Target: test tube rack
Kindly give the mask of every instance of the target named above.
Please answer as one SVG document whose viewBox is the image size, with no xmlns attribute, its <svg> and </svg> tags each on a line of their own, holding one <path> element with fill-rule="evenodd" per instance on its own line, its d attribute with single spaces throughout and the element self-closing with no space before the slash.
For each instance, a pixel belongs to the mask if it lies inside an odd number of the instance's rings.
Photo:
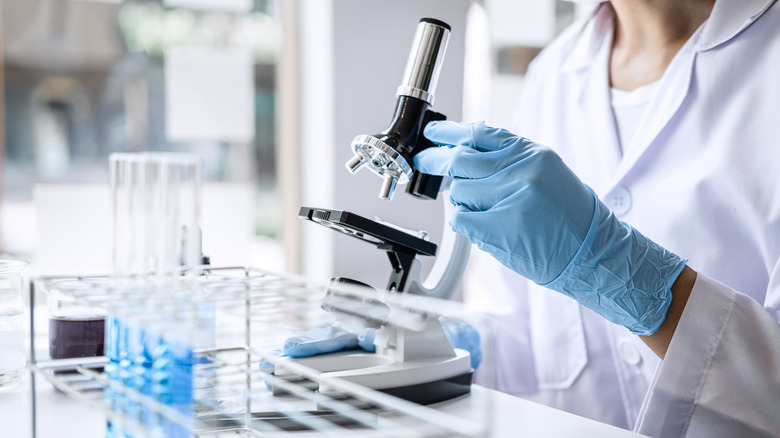
<svg viewBox="0 0 780 438">
<path fill-rule="evenodd" d="M 322 299 L 332 287 L 301 277 L 246 267 L 200 267 L 181 272 L 177 280 L 197 290 L 198 299 L 182 294 L 170 294 L 128 304 L 133 295 L 122 289 L 137 279 L 119 279 L 109 276 L 39 277 L 30 280 L 30 368 L 32 376 L 32 431 L 35 438 L 36 424 L 35 382 L 46 382 L 74 399 L 87 404 L 106 419 L 108 436 L 148 437 L 167 436 L 219 437 L 224 436 L 315 436 L 472 437 L 489 436 L 491 427 L 492 398 L 483 398 L 471 420 L 430 407 L 417 404 L 337 378 L 327 381 L 328 387 L 338 389 L 325 395 L 317 390 L 320 372 L 292 361 L 281 360 L 278 351 L 285 339 L 334 317 L 321 309 Z M 110 332 L 111 314 L 135 317 L 139 327 L 156 327 L 156 333 L 168 333 L 173 326 L 165 323 L 166 314 L 178 310 L 177 324 L 193 322 L 214 331 L 207 341 L 190 344 L 192 372 L 185 392 L 189 397 L 188 403 L 177 405 L 149 388 L 163 380 L 144 380 L 142 364 L 137 360 L 135 379 L 112 377 L 111 334 L 106 335 L 106 356 L 62 359 L 45 358 L 35 352 L 36 325 L 36 297 L 39 291 L 62 279 L 80 282 L 87 286 L 74 291 L 74 299 L 89 300 L 120 313 L 110 312 L 106 328 Z M 384 306 L 403 309 L 405 314 L 458 317 L 467 314 L 457 302 L 400 295 L 383 297 Z M 339 303 L 330 302 L 329 306 L 345 306 L 346 312 L 372 312 L 367 307 L 377 302 L 376 297 L 365 296 L 366 292 L 343 285 Z M 387 322 L 415 329 L 408 319 L 391 320 Z M 285 370 L 283 379 L 268 371 L 274 367 Z M 198 333 L 190 327 L 179 327 L 179 333 Z"/>
</svg>

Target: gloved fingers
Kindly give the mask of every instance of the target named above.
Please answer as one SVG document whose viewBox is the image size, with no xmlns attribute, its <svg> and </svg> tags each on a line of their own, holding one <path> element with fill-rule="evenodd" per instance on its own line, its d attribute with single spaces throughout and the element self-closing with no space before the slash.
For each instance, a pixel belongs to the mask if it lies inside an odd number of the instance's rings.
<svg viewBox="0 0 780 438">
<path fill-rule="evenodd" d="M 358 346 L 362 349 L 368 352 L 375 352 L 376 348 L 374 342 L 376 334 L 376 328 L 365 328 L 357 335 Z"/>
<path fill-rule="evenodd" d="M 490 226 L 489 222 L 495 219 L 489 210 L 472 210 L 466 206 L 462 205 L 456 205 L 450 219 L 449 224 L 453 231 L 457 233 L 465 236 L 474 244 L 478 244 L 483 240 L 479 234 L 477 234 L 480 229 L 485 226 Z"/>
<path fill-rule="evenodd" d="M 417 170 L 428 174 L 472 179 L 485 178 L 500 172 L 513 165 L 527 161 L 528 153 L 521 153 L 515 148 L 507 148 L 484 152 L 473 149 L 467 146 L 456 145 L 447 147 L 432 147 L 424 150 L 414 156 L 414 164 Z"/>
<path fill-rule="evenodd" d="M 545 236 L 546 230 L 537 231 L 531 226 L 535 215 L 533 208 L 517 208 L 507 203 L 500 203 L 489 210 L 472 210 L 463 205 L 456 206 L 449 223 L 454 232 L 466 236 L 469 240 L 501 261 L 512 258 L 525 258 L 534 251 L 541 250 L 538 246 L 547 246 L 547 241 L 538 242 L 539 239 L 529 238 L 528 233 L 539 233 Z M 510 234 L 504 231 L 507 227 L 516 231 Z M 500 254 L 495 251 L 496 247 L 500 249 Z M 559 222 L 551 223 L 555 227 Z M 527 246 L 533 244 L 533 249 Z M 550 237 L 551 242 L 556 240 Z"/>
<path fill-rule="evenodd" d="M 517 199 L 531 194 L 527 192 L 532 189 L 522 175 L 515 172 L 502 172 L 485 178 L 477 179 L 468 179 L 456 178 L 451 182 L 449 190 L 450 201 L 453 205 L 466 207 L 472 211 L 487 211 L 511 197 Z"/>
<path fill-rule="evenodd" d="M 258 363 L 260 369 L 263 373 L 270 374 L 274 372 L 275 367 L 273 363 L 269 361 L 264 360 Z M 281 349 L 274 349 L 266 353 L 272 356 L 279 357 L 285 357 Z"/>
<path fill-rule="evenodd" d="M 273 375 L 275 371 L 275 365 L 269 361 L 263 360 L 258 364 L 261 372 L 266 375 Z M 277 357 L 285 357 L 281 349 L 276 349 L 268 352 L 267 354 Z M 265 384 L 267 389 L 272 390 L 271 378 L 264 378 Z"/>
<path fill-rule="evenodd" d="M 572 232 L 570 222 L 560 215 L 548 217 L 543 221 L 538 221 L 539 211 L 552 210 L 546 197 L 530 197 L 521 208 L 517 208 L 512 199 L 500 203 L 486 211 L 473 211 L 464 206 L 456 207 L 450 220 L 450 226 L 455 232 L 463 235 L 482 250 L 490 254 L 500 262 L 519 274 L 539 284 L 544 284 L 553 280 L 567 267 L 573 255 L 580 247 L 582 241 L 568 238 Z"/>
<path fill-rule="evenodd" d="M 483 122 L 469 123 L 460 123 L 449 121 L 434 121 L 427 124 L 424 130 L 424 136 L 434 143 L 442 146 L 463 145 L 482 152 L 491 151 L 502 149 L 517 142 L 521 138 L 514 134 L 502 128 L 495 128 L 487 125 Z"/>
<path fill-rule="evenodd" d="M 467 322 L 459 319 L 442 316 L 439 319 L 445 334 L 454 348 L 465 350 L 470 353 L 471 367 L 476 370 L 482 361 L 482 353 L 480 339 L 480 335 L 476 328 Z"/>
<path fill-rule="evenodd" d="M 413 161 L 415 168 L 419 171 L 427 174 L 445 176 L 465 178 L 470 178 L 471 172 L 460 170 L 455 170 L 462 166 L 457 166 L 457 163 L 463 160 L 468 155 L 478 155 L 479 151 L 463 146 L 455 146 L 451 147 L 431 147 L 420 152 L 414 156 Z"/>
<path fill-rule="evenodd" d="M 289 338 L 285 342 L 283 348 L 283 353 L 293 358 L 306 357 L 321 354 L 328 353 L 357 348 L 358 344 L 357 334 L 345 330 L 335 321 L 316 326 L 301 335 Z"/>
</svg>

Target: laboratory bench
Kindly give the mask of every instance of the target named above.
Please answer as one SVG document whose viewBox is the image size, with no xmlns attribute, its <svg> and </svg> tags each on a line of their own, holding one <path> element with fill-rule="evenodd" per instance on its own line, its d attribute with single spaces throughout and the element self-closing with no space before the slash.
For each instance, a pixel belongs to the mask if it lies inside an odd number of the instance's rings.
<svg viewBox="0 0 780 438">
<path fill-rule="evenodd" d="M 568 437 L 632 438 L 641 436 L 631 432 L 476 385 L 470 394 L 430 406 L 436 410 L 466 419 L 477 413 L 484 415 L 484 403 L 491 403 L 493 408 L 487 437 Z M 37 438 L 98 438 L 106 435 L 105 417 L 97 410 L 56 390 L 38 375 L 37 380 Z M 32 420 L 30 378 L 29 373 L 23 380 L 12 387 L 0 390 L 1 436 L 12 438 L 30 437 Z M 290 436 L 296 435 L 291 431 Z"/>
</svg>

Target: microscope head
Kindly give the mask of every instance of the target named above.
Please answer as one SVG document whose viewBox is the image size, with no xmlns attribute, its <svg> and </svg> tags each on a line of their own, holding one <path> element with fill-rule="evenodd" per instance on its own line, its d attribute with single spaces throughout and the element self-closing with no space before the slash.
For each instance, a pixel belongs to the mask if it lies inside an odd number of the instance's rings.
<svg viewBox="0 0 780 438">
<path fill-rule="evenodd" d="M 407 184 L 407 193 L 420 197 L 436 199 L 441 181 L 441 177 L 422 174 L 413 168 L 413 158 L 418 152 L 434 145 L 422 135 L 422 130 L 429 121 L 446 119 L 444 115 L 434 112 L 429 109 L 433 104 L 435 91 L 450 32 L 450 26 L 442 21 L 430 18 L 423 18 L 419 22 L 407 63 L 402 83 L 398 88 L 395 112 L 389 127 L 379 134 L 373 135 L 357 135 L 350 145 L 355 156 L 344 165 L 353 174 L 365 166 L 383 179 L 379 197 L 383 199 L 391 199 L 398 183 Z"/>
</svg>

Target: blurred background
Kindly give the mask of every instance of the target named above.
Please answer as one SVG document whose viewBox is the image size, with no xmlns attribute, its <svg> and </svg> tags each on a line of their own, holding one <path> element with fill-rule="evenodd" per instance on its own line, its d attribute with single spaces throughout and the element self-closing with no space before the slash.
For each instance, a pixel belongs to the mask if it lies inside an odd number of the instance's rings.
<svg viewBox="0 0 780 438">
<path fill-rule="evenodd" d="M 452 25 L 452 34 L 433 108 L 454 120 L 484 120 L 493 125 L 510 127 L 527 65 L 558 32 L 592 9 L 561 0 L 394 0 L 0 0 L 2 114 L 0 132 L 0 252 L 3 256 L 31 261 L 34 274 L 102 273 L 111 270 L 111 213 L 107 156 L 113 152 L 176 151 L 196 153 L 203 158 L 204 179 L 201 210 L 204 252 L 215 265 L 248 265 L 325 279 L 338 274 L 383 287 L 390 269 L 386 255 L 369 245 L 296 218 L 300 205 L 348 210 L 415 230 L 425 229 L 437 243 L 443 226 L 441 201 L 421 201 L 399 191 L 392 202 L 376 199 L 381 180 L 367 171 L 349 176 L 343 165 L 352 154 L 348 147 L 353 136 L 378 132 L 389 123 L 415 27 L 421 17 L 434 17 Z"/>
</svg>

